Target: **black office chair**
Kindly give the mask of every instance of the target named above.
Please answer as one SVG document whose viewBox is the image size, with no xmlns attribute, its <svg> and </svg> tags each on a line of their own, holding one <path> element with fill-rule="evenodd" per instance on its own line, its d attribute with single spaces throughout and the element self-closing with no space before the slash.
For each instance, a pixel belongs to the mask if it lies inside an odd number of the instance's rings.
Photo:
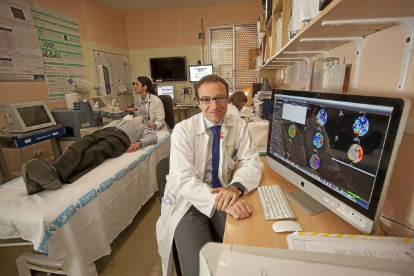
<svg viewBox="0 0 414 276">
<path fill-rule="evenodd" d="M 175 125 L 174 116 L 173 101 L 171 97 L 167 95 L 162 95 L 158 96 L 162 102 L 164 106 L 165 115 L 165 119 L 166 123 L 170 129 L 173 129 Z"/>
<path fill-rule="evenodd" d="M 169 157 L 165 157 L 158 162 L 156 166 L 156 175 L 159 194 L 159 201 L 162 202 L 162 198 L 164 195 L 165 188 L 166 184 L 166 175 L 168 174 L 169 170 Z M 178 252 L 176 248 L 175 241 L 173 240 L 172 250 L 173 252 L 173 258 L 176 270 L 176 275 L 178 276 L 182 276 L 181 268 L 179 260 Z M 168 97 L 171 99 L 168 95 L 163 97 Z M 161 95 L 160 98 L 162 97 Z"/>
</svg>

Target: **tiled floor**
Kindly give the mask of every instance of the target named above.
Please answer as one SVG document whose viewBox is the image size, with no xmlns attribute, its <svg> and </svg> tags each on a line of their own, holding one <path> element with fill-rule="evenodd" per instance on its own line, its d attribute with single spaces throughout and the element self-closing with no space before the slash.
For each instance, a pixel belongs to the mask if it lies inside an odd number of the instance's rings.
<svg viewBox="0 0 414 276">
<path fill-rule="evenodd" d="M 131 224 L 115 239 L 111 245 L 112 250 L 111 254 L 100 259 L 95 262 L 99 275 L 110 276 L 120 275 L 125 276 L 133 275 L 136 276 L 155 276 L 162 275 L 161 265 L 161 261 L 158 254 L 155 230 L 157 220 L 160 214 L 160 204 L 158 200 L 158 193 L 156 193 L 141 209 Z M 12 247 L 10 248 L 0 248 L 0 275 L 5 276 L 9 276 L 18 275 L 15 259 L 24 252 L 31 251 L 31 247 Z M 36 273 L 35 276 L 46 275 L 42 273 Z"/>
</svg>

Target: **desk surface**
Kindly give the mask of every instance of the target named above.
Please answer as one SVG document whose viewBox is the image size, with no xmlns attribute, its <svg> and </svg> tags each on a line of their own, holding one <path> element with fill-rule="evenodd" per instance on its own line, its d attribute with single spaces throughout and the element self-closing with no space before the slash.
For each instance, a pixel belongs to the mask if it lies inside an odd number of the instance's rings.
<svg viewBox="0 0 414 276">
<path fill-rule="evenodd" d="M 230 244 L 247 245 L 263 247 L 284 248 L 288 248 L 286 238 L 291 233 L 281 234 L 275 233 L 272 229 L 272 224 L 277 221 L 266 221 L 261 207 L 259 198 L 256 189 L 243 197 L 252 204 L 253 212 L 249 218 L 241 220 L 235 220 L 232 216 L 228 215 L 226 225 L 224 237 L 224 243 Z M 360 234 L 362 233 L 329 210 L 314 216 L 308 216 L 298 208 L 294 204 L 290 203 L 297 217 L 297 221 L 305 232 L 314 232 L 352 234 Z M 285 193 L 299 189 L 267 166 L 264 155 L 261 159 L 264 165 L 263 175 L 260 186 L 271 185 L 280 185 Z"/>
</svg>

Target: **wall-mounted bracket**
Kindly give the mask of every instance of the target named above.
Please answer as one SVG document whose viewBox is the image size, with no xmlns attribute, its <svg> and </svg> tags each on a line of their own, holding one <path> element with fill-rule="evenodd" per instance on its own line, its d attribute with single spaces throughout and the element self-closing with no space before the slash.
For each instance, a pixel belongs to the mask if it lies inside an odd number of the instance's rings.
<svg viewBox="0 0 414 276">
<path fill-rule="evenodd" d="M 322 22 L 322 26 L 356 25 L 369 24 L 382 24 L 393 23 L 398 24 L 404 27 L 406 31 L 407 36 L 405 40 L 405 46 L 403 56 L 397 88 L 397 92 L 402 92 L 404 91 L 408 76 L 414 49 L 414 17 L 409 17 L 384 18 L 364 19 L 343 20 L 331 21 L 326 21 Z"/>
<path fill-rule="evenodd" d="M 309 91 L 310 89 L 312 73 L 313 63 L 314 59 L 313 58 L 303 57 L 293 57 L 291 58 L 276 58 L 276 61 L 272 61 L 275 62 L 280 62 L 297 61 L 296 65 L 302 61 L 303 59 L 306 63 L 307 69 L 307 88 L 305 88 Z M 312 51 L 315 53 L 324 54 L 324 56 L 327 55 L 328 51 Z M 292 53 L 297 54 L 302 52 L 283 52 L 286 53 Z M 301 53 L 305 53 L 304 51 Z M 310 52 L 305 52 L 308 53 Z"/>
<path fill-rule="evenodd" d="M 324 51 L 323 50 L 319 51 L 294 51 L 290 52 L 290 51 L 283 52 L 283 54 L 315 54 L 315 55 L 319 54 L 323 54 L 324 56 L 324 58 L 326 58 L 329 52 L 328 51 Z"/>
<path fill-rule="evenodd" d="M 327 38 L 304 38 L 300 39 L 300 42 L 305 42 L 326 41 L 345 41 L 354 42 L 356 46 L 357 50 L 356 57 L 354 74 L 353 75 L 353 81 L 352 86 L 354 89 L 357 85 L 357 82 L 359 73 L 361 60 L 362 56 L 362 50 L 364 39 L 365 38 L 359 37 L 329 37 Z"/>
</svg>

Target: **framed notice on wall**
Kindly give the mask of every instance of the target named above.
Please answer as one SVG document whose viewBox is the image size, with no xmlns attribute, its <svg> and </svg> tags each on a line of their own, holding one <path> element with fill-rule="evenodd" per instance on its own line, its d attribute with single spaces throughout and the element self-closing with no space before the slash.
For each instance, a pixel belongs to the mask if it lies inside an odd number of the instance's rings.
<svg viewBox="0 0 414 276">
<path fill-rule="evenodd" d="M 68 79 L 71 78 L 86 79 L 85 70 L 85 66 L 83 62 L 83 58 L 80 38 L 79 25 L 76 18 L 33 4 L 31 10 L 44 63 L 45 77 L 47 87 L 50 101 L 52 102 L 65 101 L 65 93 L 70 93 Z"/>
<path fill-rule="evenodd" d="M 27 0 L 0 0 L 0 81 L 6 82 L 15 81 L 44 81 L 44 68 L 41 49 L 37 37 L 34 21 L 31 10 L 31 6 Z"/>
</svg>

